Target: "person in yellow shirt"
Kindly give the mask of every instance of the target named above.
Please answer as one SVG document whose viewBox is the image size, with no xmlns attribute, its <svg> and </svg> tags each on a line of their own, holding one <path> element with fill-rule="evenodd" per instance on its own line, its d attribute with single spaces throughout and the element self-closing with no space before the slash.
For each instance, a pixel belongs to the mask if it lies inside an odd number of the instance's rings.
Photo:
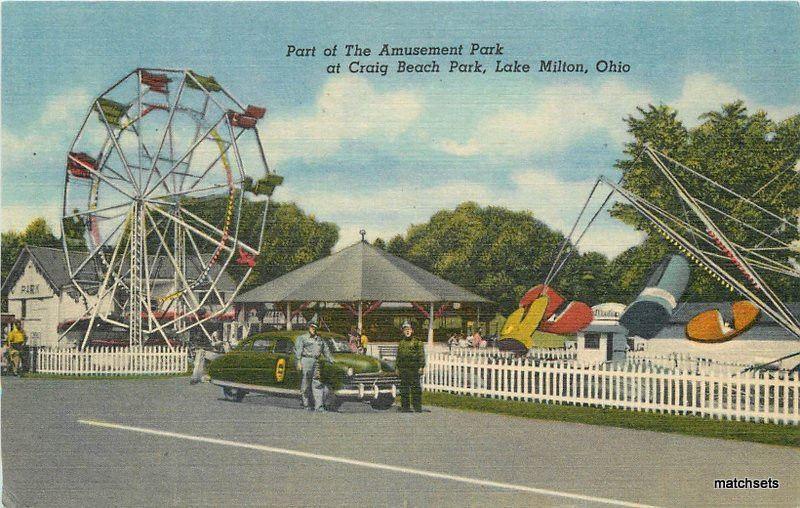
<svg viewBox="0 0 800 508">
<path fill-rule="evenodd" d="M 369 340 L 366 334 L 362 332 L 361 335 L 360 339 L 361 353 L 366 355 L 367 347 Z"/>
<path fill-rule="evenodd" d="M 19 376 L 21 372 L 22 356 L 22 351 L 26 338 L 24 331 L 20 329 L 18 321 L 13 324 L 12 330 L 7 334 L 8 350 L 7 354 L 11 365 L 13 375 Z"/>
</svg>

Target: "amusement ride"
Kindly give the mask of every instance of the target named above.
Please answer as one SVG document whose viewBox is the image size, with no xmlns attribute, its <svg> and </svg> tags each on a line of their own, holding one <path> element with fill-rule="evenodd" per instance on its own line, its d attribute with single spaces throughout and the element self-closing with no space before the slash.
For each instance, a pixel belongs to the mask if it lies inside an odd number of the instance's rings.
<svg viewBox="0 0 800 508">
<path fill-rule="evenodd" d="M 127 74 L 94 99 L 66 156 L 62 222 L 63 247 L 75 297 L 86 308 L 83 317 L 62 328 L 61 338 L 79 330 L 82 348 L 101 324 L 126 331 L 130 347 L 159 342 L 172 348 L 175 337 L 184 337 L 193 327 L 210 337 L 206 324 L 226 312 L 255 265 L 263 238 L 270 195 L 283 178 L 270 171 L 257 127 L 267 110 L 242 103 L 214 78 L 187 69 L 139 68 Z"/>
<path fill-rule="evenodd" d="M 746 331 L 762 311 L 796 338 L 800 339 L 800 317 L 792 313 L 786 303 L 800 284 L 800 266 L 796 260 L 800 255 L 800 224 L 797 217 L 788 217 L 757 203 L 754 199 L 768 188 L 774 197 L 796 187 L 797 167 L 786 167 L 748 196 L 744 196 L 646 144 L 633 163 L 647 156 L 655 169 L 670 185 L 679 203 L 679 209 L 667 210 L 625 188 L 622 180 L 615 182 L 603 176 L 598 178 L 569 233 L 564 239 L 544 282 L 531 289 L 521 300 L 519 309 L 511 315 L 501 335 L 500 348 L 520 352 L 529 349 L 534 330 L 551 331 L 556 327 L 560 333 L 574 333 L 592 321 L 591 309 L 581 302 L 565 302 L 551 285 L 596 219 L 616 194 L 645 218 L 654 230 L 663 236 L 681 252 L 682 256 L 667 256 L 655 270 L 645 289 L 619 318 L 633 334 L 649 338 L 665 325 L 689 281 L 687 259 L 709 273 L 716 281 L 745 298 L 732 304 L 733 323 L 725 323 L 719 310 L 709 310 L 694 317 L 687 326 L 687 339 L 708 343 L 725 342 Z M 588 212 L 588 205 L 602 184 L 610 190 L 578 234 L 578 226 Z M 799 351 L 759 366 L 768 365 L 800 355 Z M 783 290 L 772 288 L 775 279 L 784 279 Z M 689 192 L 689 188 L 703 188 L 703 196 Z"/>
</svg>

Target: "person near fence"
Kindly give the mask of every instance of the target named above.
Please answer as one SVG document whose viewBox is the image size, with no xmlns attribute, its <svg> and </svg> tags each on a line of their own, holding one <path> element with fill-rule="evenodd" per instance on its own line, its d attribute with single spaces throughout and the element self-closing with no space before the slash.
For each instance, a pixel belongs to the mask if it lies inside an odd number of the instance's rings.
<svg viewBox="0 0 800 508">
<path fill-rule="evenodd" d="M 422 394 L 420 377 L 423 373 L 425 365 L 424 345 L 413 334 L 413 328 L 410 322 L 405 321 L 402 325 L 402 337 L 398 346 L 396 368 L 400 378 L 400 384 L 401 412 L 410 412 L 412 405 L 415 412 L 422 412 Z"/>
<path fill-rule="evenodd" d="M 458 346 L 458 334 L 454 333 L 449 337 L 448 342 L 448 348 L 451 353 L 453 348 Z"/>
<path fill-rule="evenodd" d="M 20 322 L 16 321 L 13 325 L 12 329 L 7 336 L 7 353 L 12 373 L 17 376 L 21 375 L 22 359 L 22 353 L 26 339 L 25 332 L 21 329 Z"/>
<path fill-rule="evenodd" d="M 351 328 L 348 334 L 348 347 L 352 353 L 358 353 L 360 346 L 360 338 L 355 327 L 351 327 Z"/>
<path fill-rule="evenodd" d="M 310 409 L 312 404 L 315 411 L 325 411 L 323 405 L 325 392 L 323 384 L 320 379 L 320 358 L 330 363 L 334 361 L 329 343 L 316 334 L 318 325 L 316 318 L 312 318 L 308 323 L 308 332 L 297 337 L 295 341 L 295 355 L 297 363 L 297 369 L 301 374 L 301 399 L 303 408 Z M 312 392 L 309 398 L 309 388 Z"/>
<path fill-rule="evenodd" d="M 367 348 L 369 341 L 368 336 L 362 330 L 360 338 L 360 353 L 362 354 L 366 354 Z"/>
<path fill-rule="evenodd" d="M 472 336 L 472 347 L 477 348 L 481 347 L 481 343 L 483 340 L 480 331 L 476 328 L 473 333 Z"/>
<path fill-rule="evenodd" d="M 194 368 L 190 380 L 190 384 L 196 384 L 203 380 L 206 374 L 206 368 L 210 362 L 220 357 L 225 353 L 230 351 L 231 347 L 229 342 L 221 340 L 219 330 L 214 330 L 210 336 L 211 351 L 207 351 L 203 349 L 198 348 L 195 352 Z"/>
</svg>

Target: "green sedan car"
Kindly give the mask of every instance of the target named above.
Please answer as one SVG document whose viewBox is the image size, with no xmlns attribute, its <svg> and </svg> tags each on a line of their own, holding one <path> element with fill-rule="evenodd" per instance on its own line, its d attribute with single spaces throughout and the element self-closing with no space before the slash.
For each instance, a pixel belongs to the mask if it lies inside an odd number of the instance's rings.
<svg viewBox="0 0 800 508">
<path fill-rule="evenodd" d="M 266 333 L 255 335 L 241 342 L 236 348 L 211 362 L 208 367 L 210 382 L 221 387 L 227 399 L 239 402 L 249 393 L 300 397 L 300 374 L 297 370 L 294 354 L 294 338 L 284 333 Z M 322 334 L 332 347 L 334 363 L 321 362 L 320 378 L 326 387 L 325 407 L 329 410 L 337 410 L 343 401 L 360 401 L 369 403 L 374 409 L 385 410 L 393 405 L 399 385 L 399 380 L 392 365 L 370 356 L 351 353 L 345 342 L 330 334 Z"/>
</svg>

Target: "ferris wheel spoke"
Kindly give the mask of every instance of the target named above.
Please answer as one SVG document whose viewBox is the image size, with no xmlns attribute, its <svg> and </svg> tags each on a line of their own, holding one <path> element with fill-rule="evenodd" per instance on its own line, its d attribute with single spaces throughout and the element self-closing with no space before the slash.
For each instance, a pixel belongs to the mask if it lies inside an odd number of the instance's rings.
<svg viewBox="0 0 800 508">
<path fill-rule="evenodd" d="M 228 248 L 229 253 L 228 254 L 225 261 L 221 264 L 218 271 L 211 284 L 212 287 L 216 286 L 221 276 L 225 271 L 233 255 L 234 251 L 233 249 Z M 200 309 L 205 304 L 207 299 L 210 297 L 211 292 L 207 292 L 200 301 L 198 301 L 182 273 L 179 272 L 184 283 L 189 290 L 190 295 L 195 303 L 196 309 Z M 149 208 L 164 213 L 156 207 L 146 205 L 145 211 L 146 210 L 152 222 L 153 220 L 152 216 L 149 212 Z M 156 231 L 165 249 L 169 255 L 169 250 L 160 233 L 157 229 Z M 173 257 L 169 256 L 174 266 L 177 265 Z M 176 223 L 174 216 L 169 216 Z M 184 225 L 188 229 L 194 229 L 189 226 Z M 220 243 L 217 244 L 224 248 L 225 246 Z M 244 281 L 243 281 L 239 285 L 240 288 Z M 223 304 L 223 311 L 225 307 Z"/>
<path fill-rule="evenodd" d="M 123 182 L 128 183 L 128 180 L 121 173 L 114 169 L 111 165 L 106 162 L 100 167 L 102 173 L 102 168 L 107 170 L 115 176 L 107 175 L 106 174 L 107 178 Z"/>
<path fill-rule="evenodd" d="M 141 190 L 134 176 L 133 175 L 124 153 L 119 144 L 118 140 L 113 131 L 103 110 L 98 101 L 95 101 L 99 113 L 103 121 L 102 122 L 107 131 L 108 134 L 112 141 L 117 154 L 122 162 L 130 181 L 129 182 L 131 186 L 133 186 L 137 194 L 141 194 Z"/>
<path fill-rule="evenodd" d="M 97 294 L 97 304 L 88 324 L 87 330 L 80 348 L 83 349 L 87 341 L 103 300 L 111 273 L 112 273 L 115 262 L 119 251 L 119 247 L 124 242 L 118 242 L 112 254 L 111 262 L 110 263 Z M 114 288 L 117 285 L 115 280 Z"/>
<path fill-rule="evenodd" d="M 222 236 L 219 238 L 214 238 L 209 234 L 199 229 L 193 225 L 174 215 L 166 212 L 155 206 L 148 206 L 153 210 L 167 218 L 174 223 L 194 233 L 203 239 L 215 246 L 226 250 L 231 253 L 235 252 L 233 247 L 222 241 Z M 187 211 L 182 208 L 183 213 Z"/>
<path fill-rule="evenodd" d="M 210 261 L 208 264 L 205 263 L 192 233 L 188 231 L 186 232 L 195 253 L 197 261 L 200 265 L 201 269 L 201 274 L 207 274 L 204 276 L 208 277 L 211 267 Z M 220 305 L 225 305 L 224 299 L 220 294 L 216 287 L 212 285 L 211 288 L 214 292 L 218 300 Z"/>
<path fill-rule="evenodd" d="M 147 197 L 154 192 L 154 190 L 160 186 L 162 182 L 168 178 L 195 149 L 199 146 L 201 142 L 225 120 L 226 115 L 223 113 L 217 122 L 213 123 L 211 127 L 205 132 L 204 136 L 195 141 L 192 145 L 173 165 L 166 173 L 162 175 L 152 188 L 151 188 L 146 192 L 145 197 Z"/>
<path fill-rule="evenodd" d="M 88 210 L 73 212 L 69 214 L 63 216 L 63 219 L 68 219 L 81 216 L 100 213 L 113 210 L 124 207 L 130 207 L 130 203 L 127 202 L 119 204 L 92 210 Z M 78 210 L 77 208 L 74 210 Z"/>
<path fill-rule="evenodd" d="M 187 196 L 191 194 L 195 194 L 207 192 L 222 189 L 229 189 L 230 185 L 226 183 L 216 184 L 201 188 L 189 189 L 184 190 L 176 191 L 170 194 L 162 195 L 158 196 L 154 199 L 158 200 L 170 197 L 171 196 Z M 241 180 L 237 180 L 232 182 L 233 184 L 237 186 L 241 184 Z M 147 198 L 148 202 L 151 199 Z"/>
<path fill-rule="evenodd" d="M 235 146 L 233 142 L 227 145 L 224 150 L 221 150 L 219 155 L 211 162 L 199 176 L 199 178 L 191 185 L 190 190 L 194 189 L 201 181 L 203 181 L 208 174 L 216 165 L 219 162 L 226 156 L 228 151 L 231 146 Z M 242 129 L 236 136 L 232 138 L 235 142 L 244 132 Z"/>
<path fill-rule="evenodd" d="M 93 250 L 90 253 L 78 266 L 74 271 L 70 271 L 70 277 L 76 277 L 87 264 L 98 255 L 103 248 L 109 243 L 115 234 L 119 232 L 122 226 L 128 222 L 126 221 L 121 221 L 112 232 L 107 237 L 106 241 L 102 242 Z"/>
<path fill-rule="evenodd" d="M 82 167 L 117 191 L 124 195 L 130 199 L 135 199 L 134 196 L 125 191 L 115 184 L 114 184 L 112 180 L 105 175 L 88 165 L 82 166 Z"/>
<path fill-rule="evenodd" d="M 182 269 L 179 266 L 172 252 L 169 248 L 151 213 L 150 214 L 149 206 L 145 205 L 145 212 L 155 229 L 153 229 L 162 245 L 165 252 L 173 267 L 173 268 L 184 286 L 184 290 L 181 294 L 189 293 L 189 297 L 193 300 L 193 304 L 198 309 L 200 308 L 200 304 L 196 299 L 190 285 L 186 279 Z"/>
<path fill-rule="evenodd" d="M 161 174 L 157 164 L 159 157 L 153 157 L 143 140 L 140 132 L 132 122 L 129 127 L 133 130 L 132 131 L 137 137 L 139 146 L 146 158 L 154 161 L 154 165 L 148 175 L 147 183 L 141 188 L 147 189 L 153 173 L 154 172 L 161 176 Z M 171 191 L 167 183 L 165 182 L 161 182 L 166 192 L 170 193 Z M 140 156 L 140 161 L 138 168 L 140 172 L 146 169 L 142 166 L 141 157 Z M 140 117 L 137 121 L 142 119 Z"/>
<path fill-rule="evenodd" d="M 195 214 L 184 208 L 182 208 L 182 212 L 186 214 L 193 219 L 218 234 L 222 236 L 226 236 L 224 232 L 219 229 Z M 234 241 L 233 244 L 241 247 L 245 250 L 252 254 L 257 255 L 259 254 L 259 251 L 250 246 L 244 242 L 240 241 Z"/>
<path fill-rule="evenodd" d="M 179 86 L 175 103 L 171 105 L 168 118 L 161 140 L 153 158 L 153 163 L 144 188 L 146 190 L 148 189 L 153 172 L 156 170 L 158 159 L 163 149 L 166 139 L 171 132 L 171 128 L 175 113 L 181 99 L 185 86 L 186 79 L 185 74 Z M 161 176 L 156 187 L 165 181 L 167 179 Z"/>
</svg>

